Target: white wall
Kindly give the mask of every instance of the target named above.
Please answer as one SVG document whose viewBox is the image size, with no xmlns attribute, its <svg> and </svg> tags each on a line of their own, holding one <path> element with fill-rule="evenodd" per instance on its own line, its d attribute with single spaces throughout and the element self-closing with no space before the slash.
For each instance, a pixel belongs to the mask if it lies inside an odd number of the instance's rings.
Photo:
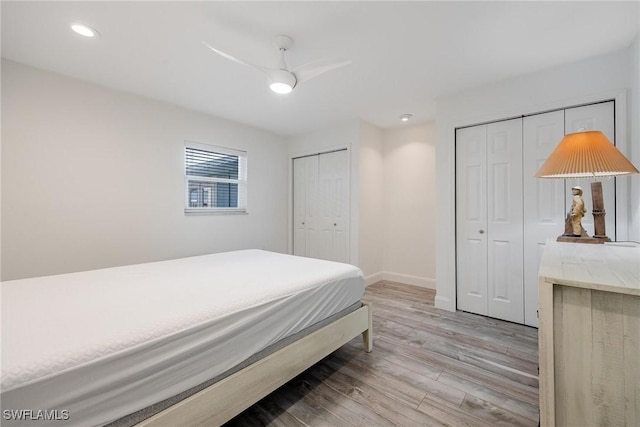
<svg viewBox="0 0 640 427">
<path fill-rule="evenodd" d="M 383 275 L 384 279 L 435 289 L 436 265 L 436 235 L 435 158 L 436 153 L 435 122 L 425 124 L 386 130 L 384 132 L 383 168 L 384 182 L 384 234 Z"/>
<path fill-rule="evenodd" d="M 155 101 L 108 89 L 3 60 L 2 71 L 2 280 L 85 270 L 245 248 L 260 248 L 286 252 L 287 185 L 286 144 L 282 138 L 266 132 Z M 249 176 L 248 215 L 212 215 L 184 216 L 183 140 L 214 144 L 248 151 Z"/>
<path fill-rule="evenodd" d="M 351 149 L 354 142 L 359 140 L 359 121 L 354 120 L 349 122 L 338 124 L 332 127 L 315 132 L 287 137 L 288 149 L 289 155 L 293 157 L 304 155 L 318 154 L 318 153 L 347 148 Z"/>
<path fill-rule="evenodd" d="M 511 117 L 605 99 L 616 98 L 617 126 L 628 114 L 626 100 L 632 72 L 630 52 L 626 50 L 519 77 L 457 94 L 441 97 L 437 104 L 437 162 L 436 166 L 437 180 L 437 283 L 436 307 L 455 311 L 455 190 L 454 157 L 455 127 Z M 628 147 L 626 126 L 620 126 L 616 141 L 620 147 Z M 625 204 L 637 205 L 637 192 L 632 201 Z M 627 180 L 626 189 L 627 193 L 629 185 Z"/>
<path fill-rule="evenodd" d="M 360 159 L 359 172 L 360 191 L 359 200 L 359 259 L 358 264 L 364 273 L 367 285 L 374 283 L 383 278 L 380 274 L 383 267 L 384 204 L 383 191 L 384 182 L 383 177 L 383 147 L 382 130 L 366 122 L 360 122 L 360 150 L 359 155 Z"/>
</svg>

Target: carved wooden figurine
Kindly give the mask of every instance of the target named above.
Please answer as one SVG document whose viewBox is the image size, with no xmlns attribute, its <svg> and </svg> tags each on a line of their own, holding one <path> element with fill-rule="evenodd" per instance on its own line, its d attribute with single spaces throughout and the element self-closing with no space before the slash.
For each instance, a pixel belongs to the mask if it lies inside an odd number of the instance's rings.
<svg viewBox="0 0 640 427">
<path fill-rule="evenodd" d="M 579 186 L 574 186 L 572 190 L 573 199 L 570 211 L 567 216 L 564 236 L 583 237 L 588 237 L 588 236 L 585 230 L 582 226 L 581 221 L 586 212 L 586 211 L 582 197 L 583 189 Z"/>
</svg>

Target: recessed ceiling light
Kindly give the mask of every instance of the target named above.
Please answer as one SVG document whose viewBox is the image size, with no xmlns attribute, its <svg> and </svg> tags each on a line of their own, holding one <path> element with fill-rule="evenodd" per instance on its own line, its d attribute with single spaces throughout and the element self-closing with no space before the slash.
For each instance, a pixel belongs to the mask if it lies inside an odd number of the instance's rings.
<svg viewBox="0 0 640 427">
<path fill-rule="evenodd" d="M 95 37 L 99 35 L 99 33 L 94 29 L 90 27 L 83 24 L 71 24 L 71 29 L 78 34 L 79 34 L 86 37 Z"/>
<path fill-rule="evenodd" d="M 408 121 L 408 120 L 414 115 L 406 113 L 408 114 L 403 114 L 400 116 L 400 120 L 404 122 Z"/>
</svg>

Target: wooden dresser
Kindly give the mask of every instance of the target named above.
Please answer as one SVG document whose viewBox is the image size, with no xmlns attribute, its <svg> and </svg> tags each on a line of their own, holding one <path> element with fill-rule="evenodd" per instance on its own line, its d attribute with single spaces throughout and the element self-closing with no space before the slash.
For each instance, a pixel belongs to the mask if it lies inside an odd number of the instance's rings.
<svg viewBox="0 0 640 427">
<path fill-rule="evenodd" d="M 615 244 L 584 244 L 547 241 L 539 272 L 539 349 L 540 371 L 540 410 L 542 427 L 561 426 L 587 427 L 592 426 L 640 426 L 640 246 L 622 246 Z"/>
</svg>

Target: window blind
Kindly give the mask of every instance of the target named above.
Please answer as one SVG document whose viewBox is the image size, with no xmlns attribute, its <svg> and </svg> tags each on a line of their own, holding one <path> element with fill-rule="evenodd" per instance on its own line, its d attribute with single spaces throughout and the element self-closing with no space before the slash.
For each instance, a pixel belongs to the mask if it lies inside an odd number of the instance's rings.
<svg viewBox="0 0 640 427">
<path fill-rule="evenodd" d="M 185 143 L 185 173 L 186 193 L 185 210 L 190 211 L 236 211 L 245 212 L 247 205 L 247 157 L 246 152 L 219 147 L 193 143 Z"/>
</svg>

